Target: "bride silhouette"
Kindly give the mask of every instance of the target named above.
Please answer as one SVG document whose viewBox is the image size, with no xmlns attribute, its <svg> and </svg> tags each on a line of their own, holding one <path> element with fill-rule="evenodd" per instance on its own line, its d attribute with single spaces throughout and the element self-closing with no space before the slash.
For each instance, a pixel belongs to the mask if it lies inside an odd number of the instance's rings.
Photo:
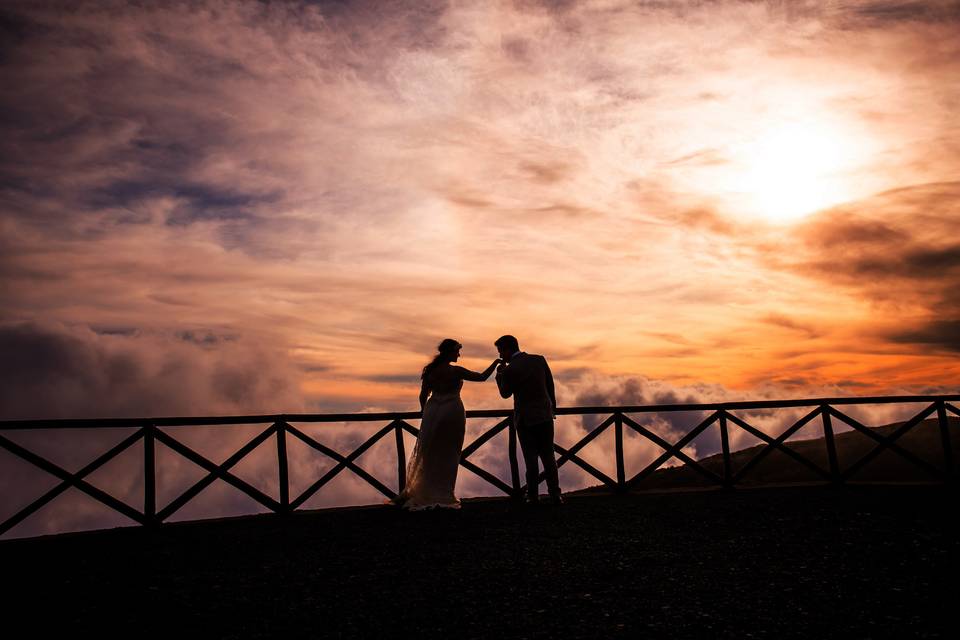
<svg viewBox="0 0 960 640">
<path fill-rule="evenodd" d="M 423 369 L 421 390 L 419 399 L 422 410 L 422 419 L 419 435 L 407 468 L 405 488 L 393 502 L 409 510 L 419 510 L 435 508 L 460 508 L 460 501 L 453 495 L 465 431 L 465 412 L 460 393 L 464 380 L 482 382 L 488 379 L 501 360 L 494 360 L 484 372 L 478 373 L 453 364 L 458 360 L 462 346 L 458 341 L 447 338 L 438 345 L 438 354 Z"/>
</svg>

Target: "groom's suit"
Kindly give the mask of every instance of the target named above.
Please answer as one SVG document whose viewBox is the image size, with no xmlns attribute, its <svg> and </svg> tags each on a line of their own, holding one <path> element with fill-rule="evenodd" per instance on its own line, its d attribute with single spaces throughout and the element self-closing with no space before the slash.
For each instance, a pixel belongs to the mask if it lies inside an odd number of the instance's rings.
<svg viewBox="0 0 960 640">
<path fill-rule="evenodd" d="M 551 495 L 558 496 L 560 492 L 557 468 L 553 450 L 554 418 L 557 405 L 553 377 L 546 360 L 543 356 L 520 352 L 513 355 L 507 365 L 497 373 L 496 379 L 501 396 L 507 398 L 514 396 L 514 418 L 525 463 L 528 496 L 535 499 L 538 493 L 538 458 L 543 464 L 548 489 Z"/>
</svg>

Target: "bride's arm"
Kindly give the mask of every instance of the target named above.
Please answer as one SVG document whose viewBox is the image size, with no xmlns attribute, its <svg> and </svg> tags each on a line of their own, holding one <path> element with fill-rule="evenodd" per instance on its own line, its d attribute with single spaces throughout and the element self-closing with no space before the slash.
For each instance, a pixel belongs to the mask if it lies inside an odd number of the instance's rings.
<svg viewBox="0 0 960 640">
<path fill-rule="evenodd" d="M 421 390 L 419 396 L 419 400 L 420 406 L 422 411 L 425 405 L 429 395 L 430 389 L 426 381 L 427 380 L 423 380 L 421 386 Z"/>
<path fill-rule="evenodd" d="M 496 368 L 500 361 L 499 359 L 495 359 L 483 372 L 475 372 L 462 367 L 454 367 L 458 374 L 465 380 L 469 381 L 482 382 L 487 380 Z"/>
</svg>

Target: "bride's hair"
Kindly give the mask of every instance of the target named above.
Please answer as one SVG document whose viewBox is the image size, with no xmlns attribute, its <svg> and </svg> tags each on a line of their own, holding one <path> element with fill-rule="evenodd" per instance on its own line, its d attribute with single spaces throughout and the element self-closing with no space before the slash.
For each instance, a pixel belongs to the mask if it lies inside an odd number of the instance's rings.
<svg viewBox="0 0 960 640">
<path fill-rule="evenodd" d="M 425 366 L 422 372 L 421 379 L 424 379 L 439 364 L 445 360 L 463 346 L 458 341 L 448 338 L 441 341 L 437 348 L 438 352 L 431 362 Z"/>
</svg>

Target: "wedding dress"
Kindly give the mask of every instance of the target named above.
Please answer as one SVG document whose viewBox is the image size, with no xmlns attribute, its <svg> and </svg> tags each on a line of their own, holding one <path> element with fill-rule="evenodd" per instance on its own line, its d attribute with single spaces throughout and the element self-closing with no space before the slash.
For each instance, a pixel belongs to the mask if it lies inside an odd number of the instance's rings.
<svg viewBox="0 0 960 640">
<path fill-rule="evenodd" d="M 465 410 L 460 395 L 464 381 L 448 370 L 431 373 L 431 383 L 432 393 L 424 405 L 419 436 L 407 468 L 405 489 L 395 501 L 409 511 L 436 508 L 460 509 L 460 501 L 454 496 L 454 491 L 465 432 Z"/>
</svg>

